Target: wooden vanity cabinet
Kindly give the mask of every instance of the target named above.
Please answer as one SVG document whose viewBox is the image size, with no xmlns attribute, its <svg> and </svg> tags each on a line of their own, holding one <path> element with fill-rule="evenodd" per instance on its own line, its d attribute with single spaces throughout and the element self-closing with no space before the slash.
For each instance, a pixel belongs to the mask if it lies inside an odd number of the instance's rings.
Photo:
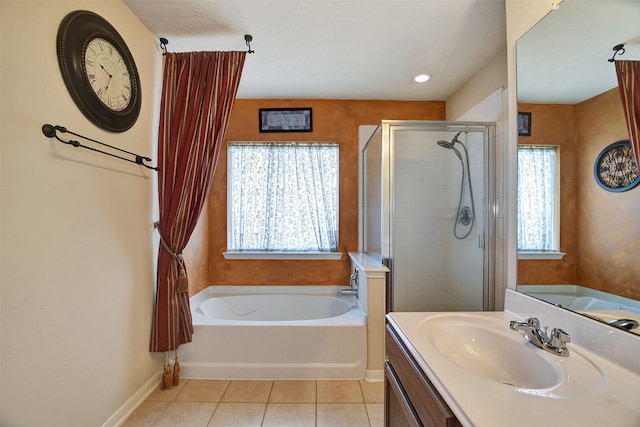
<svg viewBox="0 0 640 427">
<path fill-rule="evenodd" d="M 384 415 L 386 427 L 417 427 L 421 426 L 448 427 L 462 426 L 426 375 L 419 366 L 391 325 L 387 324 L 385 346 L 387 358 L 385 365 L 385 408 Z"/>
</svg>

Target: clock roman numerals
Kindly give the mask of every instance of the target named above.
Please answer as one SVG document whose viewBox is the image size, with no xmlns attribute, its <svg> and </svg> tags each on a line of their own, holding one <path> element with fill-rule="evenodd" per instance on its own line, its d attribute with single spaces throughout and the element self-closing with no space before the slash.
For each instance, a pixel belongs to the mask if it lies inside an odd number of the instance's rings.
<svg viewBox="0 0 640 427">
<path fill-rule="evenodd" d="M 95 38 L 89 42 L 85 53 L 84 66 L 88 82 L 92 90 L 105 107 L 113 111 L 122 111 L 130 104 L 132 91 L 130 75 L 125 63 L 120 53 L 109 41 L 99 38 Z"/>
</svg>

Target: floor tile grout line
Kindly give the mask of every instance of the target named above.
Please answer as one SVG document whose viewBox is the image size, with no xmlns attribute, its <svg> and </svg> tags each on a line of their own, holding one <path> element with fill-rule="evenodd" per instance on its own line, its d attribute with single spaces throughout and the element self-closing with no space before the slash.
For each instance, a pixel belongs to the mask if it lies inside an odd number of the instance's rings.
<svg viewBox="0 0 640 427">
<path fill-rule="evenodd" d="M 369 425 L 369 427 L 371 427 L 371 420 L 369 415 L 369 411 L 367 409 L 366 401 L 364 393 L 363 385 L 361 381 L 358 381 L 358 383 L 361 393 L 361 395 L 365 410 L 365 413 L 367 417 L 367 421 Z"/>
<path fill-rule="evenodd" d="M 266 413 L 269 403 L 275 384 L 275 380 L 271 380 L 271 385 L 266 401 L 264 408 L 260 425 L 262 427 L 264 423 L 266 415 Z"/>
<path fill-rule="evenodd" d="M 220 405 L 220 402 L 217 402 L 216 405 L 209 418 L 206 425 L 204 426 L 209 426 L 209 423 L 210 425 L 212 421 L 215 413 L 216 413 Z"/>
</svg>

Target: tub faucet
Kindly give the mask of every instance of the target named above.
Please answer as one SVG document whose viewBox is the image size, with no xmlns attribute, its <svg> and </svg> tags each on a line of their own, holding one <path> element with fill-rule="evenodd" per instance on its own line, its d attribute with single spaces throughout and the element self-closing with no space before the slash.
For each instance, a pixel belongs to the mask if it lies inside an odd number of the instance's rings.
<svg viewBox="0 0 640 427">
<path fill-rule="evenodd" d="M 509 328 L 515 331 L 523 331 L 527 340 L 536 346 L 557 355 L 565 357 L 569 355 L 569 350 L 566 345 L 570 340 L 570 335 L 560 328 L 553 328 L 550 337 L 547 332 L 547 327 L 540 329 L 540 324 L 539 319 L 532 317 L 523 322 L 515 321 L 509 321 Z"/>
<path fill-rule="evenodd" d="M 338 295 L 341 296 L 357 296 L 358 294 L 358 290 L 356 289 L 347 289 L 343 290 L 338 290 Z"/>
<path fill-rule="evenodd" d="M 633 329 L 638 328 L 639 324 L 639 322 L 633 319 L 629 319 L 623 318 L 625 319 L 617 319 L 607 322 L 607 324 L 615 327 L 629 331 Z"/>
<path fill-rule="evenodd" d="M 354 272 L 350 275 L 350 279 L 349 283 L 350 285 L 353 289 L 357 289 L 359 285 L 359 269 L 357 266 L 354 270 Z"/>
<path fill-rule="evenodd" d="M 356 266 L 353 273 L 350 276 L 349 284 L 351 288 L 349 289 L 343 290 L 339 290 L 337 295 L 342 296 L 351 295 L 356 296 L 358 295 L 359 275 L 359 270 Z"/>
</svg>

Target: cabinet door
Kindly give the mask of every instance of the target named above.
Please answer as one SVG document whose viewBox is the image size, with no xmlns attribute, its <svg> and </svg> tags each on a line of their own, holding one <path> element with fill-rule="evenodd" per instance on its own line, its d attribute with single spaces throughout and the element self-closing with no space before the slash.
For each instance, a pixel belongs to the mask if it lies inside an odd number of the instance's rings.
<svg viewBox="0 0 640 427">
<path fill-rule="evenodd" d="M 411 407 L 422 425 L 430 427 L 456 427 L 461 425 L 451 410 L 405 346 L 398 334 L 391 326 L 386 325 L 386 350 L 388 361 L 393 372 Z"/>
<path fill-rule="evenodd" d="M 385 427 L 422 427 L 417 415 L 415 412 L 390 364 L 385 361 Z"/>
</svg>

